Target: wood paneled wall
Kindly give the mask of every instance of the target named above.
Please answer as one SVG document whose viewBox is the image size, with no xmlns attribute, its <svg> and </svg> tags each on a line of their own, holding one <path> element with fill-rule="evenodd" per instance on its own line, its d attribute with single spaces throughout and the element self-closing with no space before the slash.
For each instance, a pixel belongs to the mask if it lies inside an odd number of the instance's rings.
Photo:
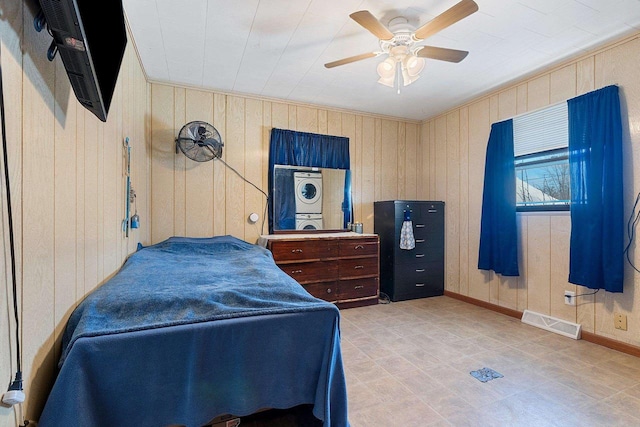
<svg viewBox="0 0 640 427">
<path fill-rule="evenodd" d="M 350 137 L 355 220 L 364 222 L 365 232 L 373 232 L 373 201 L 393 199 L 429 199 L 446 201 L 446 289 L 513 309 L 530 309 L 581 323 L 586 330 L 632 344 L 640 345 L 636 274 L 627 266 L 626 293 L 582 297 L 577 308 L 563 305 L 563 290 L 576 288 L 567 283 L 569 220 L 568 215 L 518 215 L 522 277 L 506 280 L 476 269 L 485 148 L 491 123 L 610 84 L 619 84 L 628 121 L 625 125 L 625 207 L 629 214 L 640 184 L 640 173 L 633 170 L 640 157 L 640 82 L 636 79 L 640 42 L 637 36 L 474 101 L 421 124 L 318 107 L 147 83 L 131 44 L 127 51 L 107 123 L 102 123 L 76 102 L 59 59 L 49 63 L 44 56 L 50 40 L 46 34 L 32 31 L 33 13 L 28 3 L 0 0 L 4 18 L 0 20 L 1 50 L 17 261 L 18 294 L 21 311 L 23 369 L 27 399 L 24 417 L 37 418 L 53 380 L 63 325 L 78 301 L 116 272 L 138 243 L 151 244 L 173 235 L 204 236 L 231 234 L 253 243 L 264 230 L 246 221 L 250 212 L 264 213 L 265 196 L 218 162 L 196 163 L 175 152 L 174 140 L 180 128 L 190 120 L 206 120 L 218 128 L 225 142 L 224 160 L 266 193 L 270 128 L 275 127 Z M 11 291 L 2 291 L 0 297 L 0 373 L 9 382 L 16 370 Z M 132 145 L 132 179 L 142 226 L 125 238 L 121 232 L 125 188 L 123 140 L 128 135 Z M 0 264 L 0 274 L 11 284 L 5 192 L 2 184 L 2 235 L 6 262 Z M 0 407 L 0 426 L 14 427 L 22 418 L 15 408 Z M 629 332 L 614 330 L 612 316 L 615 311 L 629 315 Z"/>
<path fill-rule="evenodd" d="M 181 153 L 175 153 L 175 139 L 182 126 L 192 120 L 202 120 L 213 124 L 220 133 L 224 141 L 223 160 L 268 194 L 268 160 L 270 132 L 273 127 L 301 131 L 350 137 L 351 162 L 355 220 L 363 222 L 365 232 L 373 232 L 373 201 L 400 198 L 414 199 L 426 197 L 429 189 L 428 178 L 423 176 L 419 159 L 429 157 L 420 146 L 420 123 L 362 115 L 309 106 L 244 97 L 158 84 L 151 84 L 152 188 L 151 206 L 153 222 L 151 240 L 159 242 L 173 235 L 206 236 L 229 234 L 254 243 L 260 235 L 268 232 L 267 222 L 261 227 L 265 211 L 265 196 L 216 160 L 200 164 L 188 159 Z M 249 224 L 247 218 L 252 211 L 261 214 L 258 224 Z"/>
<path fill-rule="evenodd" d="M 59 56 L 51 63 L 45 57 L 51 38 L 46 32 L 37 33 L 33 28 L 33 13 L 29 3 L 0 0 L 3 18 L 0 22 L 1 52 L 12 202 L 18 273 L 17 277 L 21 327 L 22 363 L 26 400 L 23 417 L 37 420 L 53 381 L 60 352 L 60 338 L 68 316 L 84 296 L 116 272 L 139 242 L 148 243 L 150 233 L 149 182 L 148 91 L 149 87 L 131 43 L 127 49 L 107 122 L 100 121 L 77 102 Z M 11 292 L 4 287 L 0 296 L 0 373 L 5 388 L 16 371 L 15 356 L 16 347 Z M 121 227 L 125 214 L 125 176 L 123 141 L 128 136 L 132 147 L 131 179 L 137 194 L 137 207 L 142 226 L 125 238 Z M 2 180 L 2 235 L 5 261 L 0 266 L 5 285 L 11 287 L 8 227 L 3 176 Z M 0 426 L 16 426 L 23 419 L 17 408 L 0 407 Z"/>
<path fill-rule="evenodd" d="M 423 123 L 421 131 L 422 146 L 432 154 L 423 165 L 430 175 L 431 195 L 446 202 L 446 290 L 519 311 L 527 309 L 582 324 L 583 330 L 631 344 L 640 345 L 640 294 L 634 290 L 639 282 L 637 273 L 626 263 L 624 293 L 614 294 L 601 291 L 594 296 L 581 296 L 576 307 L 564 305 L 564 289 L 589 294 L 589 289 L 568 283 L 570 220 L 569 213 L 544 214 L 536 213 L 518 214 L 520 278 L 505 278 L 477 269 L 485 153 L 491 124 L 527 112 L 568 99 L 614 83 L 620 87 L 624 134 L 624 175 L 625 219 L 631 215 L 640 186 L 640 170 L 636 165 L 640 157 L 640 81 L 637 77 L 640 54 L 640 35 L 636 35 L 519 83 L 482 97 Z M 622 313 L 628 316 L 628 331 L 614 330 L 613 313 Z M 633 247 L 631 254 L 636 266 L 640 265 L 640 254 Z"/>
</svg>

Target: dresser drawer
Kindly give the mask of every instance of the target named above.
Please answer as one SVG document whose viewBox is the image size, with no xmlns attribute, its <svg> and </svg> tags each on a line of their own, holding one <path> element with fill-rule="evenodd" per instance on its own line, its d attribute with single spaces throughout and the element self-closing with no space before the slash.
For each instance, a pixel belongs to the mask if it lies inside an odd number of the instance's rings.
<svg viewBox="0 0 640 427">
<path fill-rule="evenodd" d="M 342 259 L 338 260 L 339 270 L 339 276 L 341 279 L 350 278 L 354 278 L 372 275 L 378 275 L 378 257 L 366 257 L 364 258 Z"/>
<path fill-rule="evenodd" d="M 338 254 L 338 245 L 336 241 L 330 240 L 295 240 L 281 241 L 275 240 L 270 242 L 269 248 L 272 253 L 276 263 L 286 261 L 297 261 L 336 257 Z"/>
<path fill-rule="evenodd" d="M 395 276 L 396 288 L 402 293 L 420 292 L 427 289 L 437 289 L 442 292 L 444 284 L 443 266 L 441 261 L 439 262 L 429 262 L 414 266 L 404 265 L 396 267 Z"/>
<path fill-rule="evenodd" d="M 332 282 L 311 283 L 303 285 L 304 289 L 310 294 L 315 297 L 331 302 L 335 302 L 339 298 L 338 285 L 338 281 L 330 281 Z"/>
<path fill-rule="evenodd" d="M 338 299 L 342 300 L 376 296 L 378 295 L 378 277 L 372 277 L 372 278 L 341 280 L 339 284 L 339 294 Z"/>
<path fill-rule="evenodd" d="M 420 239 L 416 238 L 415 248 L 410 250 L 404 250 L 399 248 L 395 248 L 396 254 L 395 260 L 396 264 L 408 264 L 412 265 L 423 264 L 426 262 L 433 262 L 442 260 L 444 256 L 443 251 L 439 247 L 426 243 Z"/>
<path fill-rule="evenodd" d="M 316 261 L 314 262 L 310 262 L 290 263 L 279 265 L 282 270 L 301 284 L 316 282 L 336 280 L 338 276 L 338 265 L 333 261 Z"/>
<path fill-rule="evenodd" d="M 368 255 L 377 255 L 378 251 L 378 239 L 374 238 L 370 238 L 366 239 L 344 239 L 339 242 L 339 257 L 350 257 Z"/>
</svg>

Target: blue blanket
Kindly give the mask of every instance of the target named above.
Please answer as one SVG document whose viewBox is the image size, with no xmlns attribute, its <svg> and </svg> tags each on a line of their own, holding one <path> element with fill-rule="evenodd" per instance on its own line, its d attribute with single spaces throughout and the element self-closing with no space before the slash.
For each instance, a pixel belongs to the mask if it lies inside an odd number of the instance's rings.
<svg viewBox="0 0 640 427">
<path fill-rule="evenodd" d="M 328 426 L 348 426 L 346 389 L 340 349 L 339 310 L 332 304 L 313 297 L 276 265 L 269 251 L 230 236 L 209 238 L 173 237 L 132 254 L 115 276 L 87 296 L 72 313 L 63 336 L 60 370 L 39 421 L 39 426 L 160 426 L 175 424 L 197 427 L 222 414 L 246 415 L 263 408 L 285 408 L 307 403 L 314 404 L 314 414 Z"/>
<path fill-rule="evenodd" d="M 63 339 L 63 350 L 59 365 L 63 364 L 70 349 L 78 338 L 237 317 L 292 312 L 304 310 L 326 309 L 327 303 L 311 296 L 294 280 L 275 267 L 271 252 L 261 247 L 247 243 L 231 236 L 221 236 L 212 238 L 195 238 L 173 237 L 155 245 L 144 248 L 133 254 L 115 276 L 88 296 L 71 315 Z"/>
</svg>

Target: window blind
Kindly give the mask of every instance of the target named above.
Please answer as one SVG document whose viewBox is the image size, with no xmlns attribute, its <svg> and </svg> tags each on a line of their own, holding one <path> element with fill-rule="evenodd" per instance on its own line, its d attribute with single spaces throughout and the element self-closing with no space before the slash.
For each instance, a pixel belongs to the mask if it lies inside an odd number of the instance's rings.
<svg viewBox="0 0 640 427">
<path fill-rule="evenodd" d="M 524 114 L 513 118 L 514 148 L 514 157 L 551 150 L 568 147 L 568 111 L 567 102 L 563 102 L 529 113 Z"/>
</svg>

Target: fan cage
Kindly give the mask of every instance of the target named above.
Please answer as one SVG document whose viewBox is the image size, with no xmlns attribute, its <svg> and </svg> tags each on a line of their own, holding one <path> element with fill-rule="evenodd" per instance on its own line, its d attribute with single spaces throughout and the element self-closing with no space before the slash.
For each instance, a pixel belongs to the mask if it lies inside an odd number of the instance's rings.
<svg viewBox="0 0 640 427">
<path fill-rule="evenodd" d="M 221 158 L 223 145 L 220 134 L 214 126 L 204 121 L 193 121 L 184 125 L 181 129 L 176 140 L 176 154 L 180 150 L 187 157 L 192 160 L 200 162 L 210 161 L 215 158 Z"/>
</svg>

